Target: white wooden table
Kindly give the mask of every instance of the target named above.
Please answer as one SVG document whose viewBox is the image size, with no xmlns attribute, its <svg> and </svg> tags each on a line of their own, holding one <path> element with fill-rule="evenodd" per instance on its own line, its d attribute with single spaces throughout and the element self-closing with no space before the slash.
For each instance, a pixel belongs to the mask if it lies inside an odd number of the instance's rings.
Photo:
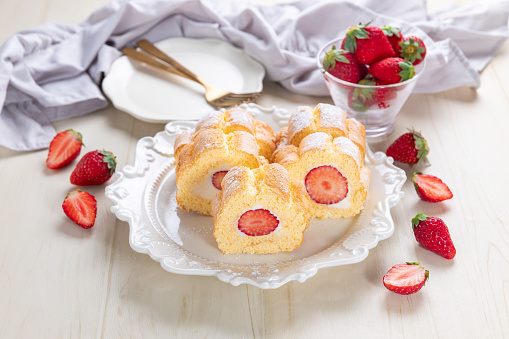
<svg viewBox="0 0 509 339">
<path fill-rule="evenodd" d="M 56 172 L 45 168 L 46 150 L 22 153 L 0 148 L 0 338 L 60 338 L 97 337 L 114 338 L 201 337 L 218 338 L 339 338 L 496 338 L 509 337 L 509 182 L 507 178 L 509 133 L 509 46 L 507 42 L 481 76 L 482 86 L 477 90 L 462 88 L 431 95 L 412 95 L 399 116 L 395 132 L 372 146 L 375 150 L 384 150 L 394 138 L 412 126 L 422 131 L 429 143 L 431 166 L 425 171 L 440 176 L 456 194 L 452 200 L 434 205 L 420 202 L 408 180 L 404 186 L 405 198 L 393 211 L 396 228 L 393 236 L 383 241 L 360 263 L 321 270 L 304 283 L 291 282 L 276 290 L 264 290 L 248 285 L 234 287 L 213 277 L 188 276 L 168 273 L 148 256 L 134 252 L 128 242 L 128 225 L 110 213 L 110 201 L 104 197 L 104 185 L 87 189 L 98 198 L 98 218 L 92 230 L 85 230 L 73 225 L 62 212 L 61 205 L 66 192 L 75 189 L 67 180 L 73 165 Z M 55 123 L 56 130 L 75 128 L 88 137 L 87 149 L 105 148 L 115 153 L 120 167 L 133 162 L 135 143 L 144 136 L 152 136 L 163 129 L 165 125 L 141 122 L 109 106 L 92 114 Z M 108 0 L 0 1 L 0 37 L 2 42 L 17 31 L 47 22 L 79 23 Z M 418 246 L 412 235 L 411 218 L 423 211 L 442 218 L 448 224 L 458 252 L 454 260 L 448 261 Z M 390 292 L 382 286 L 382 277 L 391 266 L 404 261 L 420 261 L 430 272 L 430 280 L 419 293 L 409 296 L 401 296 Z M 298 105 L 314 105 L 319 102 L 331 102 L 330 98 L 308 97 L 291 93 L 276 84 L 265 82 L 265 92 L 258 102 L 263 106 L 275 105 L 292 110 Z M 472 1 L 448 1 L 430 0 L 428 5 L 431 11 L 447 3 L 468 3 Z M 414 170 L 403 166 L 409 177 Z"/>
</svg>

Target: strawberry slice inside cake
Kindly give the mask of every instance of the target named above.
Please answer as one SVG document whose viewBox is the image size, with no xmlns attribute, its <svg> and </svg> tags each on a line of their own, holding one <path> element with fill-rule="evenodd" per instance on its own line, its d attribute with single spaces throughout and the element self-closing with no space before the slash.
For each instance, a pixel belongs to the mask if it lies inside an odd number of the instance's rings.
<svg viewBox="0 0 509 339">
<path fill-rule="evenodd" d="M 243 233 L 249 236 L 261 236 L 269 234 L 273 232 L 279 225 L 279 221 L 277 217 L 267 209 L 256 209 L 254 210 L 250 210 L 246 212 L 239 218 L 238 225 L 238 229 Z"/>
<path fill-rule="evenodd" d="M 328 205 L 337 203 L 343 200 L 348 195 L 348 184 L 347 179 L 343 176 L 339 170 L 332 166 L 324 165 L 315 168 L 308 172 L 305 178 L 305 186 L 308 194 L 313 201 L 320 204 Z"/>
<path fill-rule="evenodd" d="M 218 171 L 213 174 L 211 178 L 212 182 L 212 184 L 216 189 L 221 190 L 222 190 L 222 186 L 221 184 L 223 179 L 228 172 L 229 171 Z"/>
</svg>

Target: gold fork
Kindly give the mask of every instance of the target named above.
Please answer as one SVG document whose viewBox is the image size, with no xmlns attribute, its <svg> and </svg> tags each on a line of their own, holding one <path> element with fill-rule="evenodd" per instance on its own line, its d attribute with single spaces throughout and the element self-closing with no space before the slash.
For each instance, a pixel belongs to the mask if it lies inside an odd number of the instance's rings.
<svg viewBox="0 0 509 339">
<path fill-rule="evenodd" d="M 140 40 L 137 44 L 140 49 L 146 53 L 143 53 L 133 48 L 129 47 L 122 49 L 122 52 L 128 57 L 139 62 L 141 62 L 158 69 L 177 75 L 181 76 L 194 81 L 204 86 L 206 91 L 205 96 L 208 103 L 216 107 L 229 107 L 254 100 L 263 92 L 241 93 L 243 94 L 234 93 L 212 86 L 159 49 L 147 40 Z"/>
</svg>

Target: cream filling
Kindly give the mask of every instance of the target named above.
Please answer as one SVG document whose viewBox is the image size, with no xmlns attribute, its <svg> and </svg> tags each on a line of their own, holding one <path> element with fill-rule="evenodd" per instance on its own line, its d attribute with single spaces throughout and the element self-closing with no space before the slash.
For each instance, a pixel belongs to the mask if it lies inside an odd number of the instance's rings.
<svg viewBox="0 0 509 339">
<path fill-rule="evenodd" d="M 253 237 L 246 234 L 239 230 L 238 225 L 239 220 L 242 215 L 248 211 L 252 210 L 263 209 L 269 210 L 271 213 L 275 215 L 279 222 L 279 223 L 275 230 L 268 234 L 266 235 L 273 234 L 279 235 L 282 227 L 282 222 L 280 218 L 267 208 L 261 205 L 255 205 L 250 208 L 243 211 L 240 215 L 236 222 L 236 230 L 238 235 L 242 237 Z"/>
<path fill-rule="evenodd" d="M 347 178 L 348 192 L 345 198 L 339 202 L 338 203 L 326 205 L 327 204 L 318 204 L 320 205 L 332 208 L 339 209 L 350 209 L 352 205 L 352 189 L 350 183 L 350 182 L 346 176 L 345 175 L 346 180 Z M 315 168 L 323 166 L 331 166 L 337 169 L 336 165 L 330 164 L 320 164 L 319 166 L 315 166 L 309 169 L 306 173 L 306 175 L 312 170 Z M 305 175 L 302 181 L 302 182 L 305 187 L 305 179 Z M 341 174 L 344 176 L 343 172 Z"/>
<path fill-rule="evenodd" d="M 191 191 L 199 196 L 204 199 L 208 200 L 212 200 L 220 191 L 212 185 L 212 178 L 213 174 L 219 171 L 228 171 L 233 167 L 229 164 L 224 163 L 220 166 L 209 171 L 202 181 L 198 183 L 191 187 Z"/>
</svg>

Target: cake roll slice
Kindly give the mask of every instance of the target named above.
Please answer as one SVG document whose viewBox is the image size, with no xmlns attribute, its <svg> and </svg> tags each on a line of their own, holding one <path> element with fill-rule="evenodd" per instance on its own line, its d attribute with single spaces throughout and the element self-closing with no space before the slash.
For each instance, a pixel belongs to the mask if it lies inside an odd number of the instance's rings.
<svg viewBox="0 0 509 339">
<path fill-rule="evenodd" d="M 298 146 L 285 144 L 283 139 L 273 156 L 272 161 L 280 164 L 288 170 L 291 179 L 303 185 L 306 192 L 305 197 L 309 202 L 310 216 L 318 218 L 334 218 L 349 217 L 357 214 L 363 209 L 369 186 L 371 173 L 368 168 L 363 165 L 363 159 L 358 146 L 349 138 L 342 136 L 334 138 L 330 134 L 323 132 L 315 132 L 304 137 Z"/>
<path fill-rule="evenodd" d="M 293 251 L 302 244 L 304 231 L 308 227 L 310 220 L 308 212 L 308 205 L 303 185 L 292 181 L 286 169 L 278 164 L 270 164 L 254 169 L 250 169 L 244 166 L 233 167 L 226 175 L 223 182 L 223 190 L 213 199 L 212 208 L 212 213 L 214 224 L 214 236 L 218 244 L 219 249 L 225 254 L 245 253 L 256 254 L 267 254 Z"/>
</svg>

